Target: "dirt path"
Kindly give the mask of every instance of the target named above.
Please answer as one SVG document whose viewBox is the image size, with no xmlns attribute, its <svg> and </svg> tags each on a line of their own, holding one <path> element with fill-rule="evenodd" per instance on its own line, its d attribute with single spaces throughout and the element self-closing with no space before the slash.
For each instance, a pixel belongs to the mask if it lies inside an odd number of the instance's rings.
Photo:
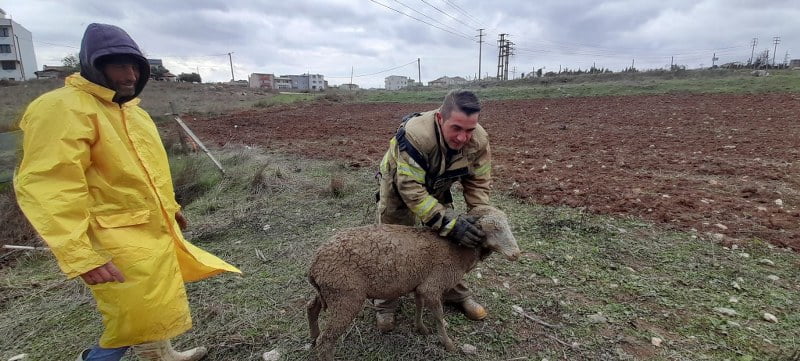
<svg viewBox="0 0 800 361">
<path fill-rule="evenodd" d="M 485 102 L 481 122 L 490 134 L 494 160 L 495 188 L 509 191 L 531 202 L 586 208 L 597 213 L 634 215 L 683 228 L 724 235 L 724 243 L 756 238 L 800 250 L 800 165 L 797 161 L 800 147 L 800 94 L 767 94 L 763 95 L 676 95 L 574 98 Z M 355 166 L 376 167 L 402 115 L 435 108 L 438 104 L 357 104 L 315 103 L 263 109 L 206 119 L 187 120 L 200 137 L 218 145 L 230 142 L 264 146 L 318 158 L 343 159 Z"/>
</svg>

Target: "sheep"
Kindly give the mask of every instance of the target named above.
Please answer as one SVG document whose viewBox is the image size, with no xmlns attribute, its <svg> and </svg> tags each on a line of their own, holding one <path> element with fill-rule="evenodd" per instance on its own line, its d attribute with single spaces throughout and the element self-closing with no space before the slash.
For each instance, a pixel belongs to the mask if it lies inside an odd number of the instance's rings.
<svg viewBox="0 0 800 361">
<path fill-rule="evenodd" d="M 455 345 L 446 332 L 441 298 L 444 291 L 453 287 L 462 279 L 463 275 L 495 251 L 514 261 L 520 256 L 520 250 L 510 228 L 506 215 L 498 209 L 488 206 L 480 206 L 472 209 L 469 214 L 478 217 L 477 225 L 488 235 L 483 248 L 475 249 L 459 246 L 426 228 L 384 224 L 345 229 L 334 234 L 330 240 L 317 249 L 308 272 L 308 280 L 317 293 L 307 304 L 307 314 L 311 338 L 318 360 L 333 360 L 335 343 L 362 308 L 366 298 L 393 299 L 414 291 L 416 304 L 415 323 L 416 330 L 423 335 L 429 333 L 422 321 L 422 306 L 427 307 L 434 315 L 439 338 L 449 352 L 455 351 Z M 329 315 L 325 330 L 321 335 L 318 320 L 320 310 L 327 310 Z"/>
</svg>

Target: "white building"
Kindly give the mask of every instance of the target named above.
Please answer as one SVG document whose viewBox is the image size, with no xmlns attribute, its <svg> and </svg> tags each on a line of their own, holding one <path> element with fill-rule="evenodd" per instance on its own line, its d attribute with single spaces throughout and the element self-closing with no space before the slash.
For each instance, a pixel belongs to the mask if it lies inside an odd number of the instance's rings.
<svg viewBox="0 0 800 361">
<path fill-rule="evenodd" d="M 414 86 L 414 80 L 409 78 L 405 76 L 399 76 L 393 75 L 385 78 L 385 90 L 398 90 L 410 86 Z"/>
<path fill-rule="evenodd" d="M 287 77 L 278 77 L 274 78 L 275 88 L 276 89 L 281 89 L 288 90 L 292 89 L 292 79 Z"/>
<path fill-rule="evenodd" d="M 447 87 L 458 86 L 463 85 L 467 83 L 466 79 L 458 76 L 454 77 L 443 76 L 443 77 L 437 79 L 429 82 L 428 85 L 432 87 Z"/>
<path fill-rule="evenodd" d="M 350 90 L 358 90 L 359 88 L 358 84 L 346 83 L 338 86 L 339 89 Z"/>
<path fill-rule="evenodd" d="M 281 75 L 280 78 L 286 78 L 291 79 L 291 89 L 314 91 L 324 91 L 326 82 L 323 75 L 319 74 L 306 74 L 299 75 Z"/>
<path fill-rule="evenodd" d="M 7 19 L 4 11 L 0 8 L 0 79 L 19 80 L 23 80 L 36 79 L 35 72 L 37 68 L 31 32 L 11 19 Z"/>
</svg>

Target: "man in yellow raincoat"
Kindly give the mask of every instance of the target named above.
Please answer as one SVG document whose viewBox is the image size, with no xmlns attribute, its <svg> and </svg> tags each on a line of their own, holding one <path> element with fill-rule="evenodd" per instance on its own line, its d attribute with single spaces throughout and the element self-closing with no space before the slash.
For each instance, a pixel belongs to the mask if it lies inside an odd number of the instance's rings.
<svg viewBox="0 0 800 361">
<path fill-rule="evenodd" d="M 96 300 L 105 328 L 98 345 L 81 353 L 77 360 L 119 360 L 130 346 L 139 358 L 147 360 L 198 360 L 206 355 L 204 346 L 183 352 L 173 350 L 169 340 L 191 328 L 191 319 L 184 282 L 200 280 L 227 271 L 241 273 L 237 268 L 187 242 L 180 231 L 187 224 L 176 202 L 167 157 L 155 125 L 147 113 L 138 106 L 140 94 L 149 78 L 150 68 L 137 45 L 124 30 L 112 25 L 89 24 L 84 35 L 80 52 L 81 73 L 67 77 L 65 87 L 44 94 L 30 104 L 19 126 L 24 131 L 22 160 L 15 176 L 14 185 L 19 205 L 36 230 L 49 245 L 62 271 L 70 278 L 80 276 L 89 286 Z"/>
</svg>

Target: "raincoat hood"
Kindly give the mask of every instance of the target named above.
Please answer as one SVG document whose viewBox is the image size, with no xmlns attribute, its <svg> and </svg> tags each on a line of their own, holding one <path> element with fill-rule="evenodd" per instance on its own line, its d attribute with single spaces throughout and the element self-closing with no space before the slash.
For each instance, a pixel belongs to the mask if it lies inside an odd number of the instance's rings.
<svg viewBox="0 0 800 361">
<path fill-rule="evenodd" d="M 79 55 L 82 76 L 91 82 L 113 90 L 102 71 L 98 66 L 98 59 L 111 55 L 129 55 L 134 57 L 139 65 L 140 76 L 137 82 L 134 95 L 126 97 L 115 96 L 113 101 L 121 104 L 137 97 L 143 90 L 150 76 L 150 67 L 148 62 L 133 39 L 122 29 L 113 25 L 92 23 L 87 28 L 84 34 Z"/>
</svg>

